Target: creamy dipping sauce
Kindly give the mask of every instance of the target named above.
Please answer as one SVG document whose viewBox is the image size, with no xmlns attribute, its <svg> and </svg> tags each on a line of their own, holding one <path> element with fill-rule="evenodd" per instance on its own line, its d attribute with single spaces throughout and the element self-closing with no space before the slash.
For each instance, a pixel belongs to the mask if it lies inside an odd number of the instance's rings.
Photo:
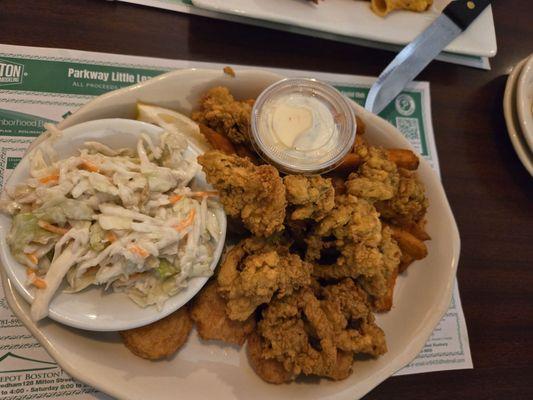
<svg viewBox="0 0 533 400">
<path fill-rule="evenodd" d="M 269 87 L 257 98 L 252 111 L 252 145 L 264 160 L 274 165 L 280 170 L 290 173 L 316 173 L 332 169 L 349 152 L 355 137 L 355 117 L 352 108 L 346 99 L 333 87 L 313 79 L 296 78 L 279 81 Z"/>
<path fill-rule="evenodd" d="M 304 152 L 318 149 L 322 147 L 330 140 L 337 130 L 333 117 L 327 106 L 315 98 L 298 93 L 293 93 L 280 96 L 270 103 L 265 104 L 263 111 L 267 124 L 269 130 L 281 144 L 288 148 Z"/>
</svg>

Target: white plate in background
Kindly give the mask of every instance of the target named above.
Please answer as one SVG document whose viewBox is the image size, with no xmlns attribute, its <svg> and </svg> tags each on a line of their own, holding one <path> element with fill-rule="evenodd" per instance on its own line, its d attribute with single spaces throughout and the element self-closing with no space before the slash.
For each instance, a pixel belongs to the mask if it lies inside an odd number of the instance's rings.
<svg viewBox="0 0 533 400">
<path fill-rule="evenodd" d="M 189 400 L 216 398 L 220 400 L 235 399 L 278 400 L 353 400 L 361 397 L 416 357 L 449 307 L 459 257 L 460 241 L 455 221 L 439 178 L 426 161 L 421 158 L 418 174 L 425 185 L 429 202 L 427 230 L 433 239 L 428 243 L 429 255 L 423 260 L 416 262 L 398 279 L 394 297 L 394 306 L 390 312 L 377 315 L 377 322 L 385 332 L 389 351 L 378 359 L 355 362 L 353 374 L 345 380 L 337 382 L 326 380 L 279 385 L 267 384 L 253 372 L 248 362 L 245 349 L 219 343 L 201 341 L 194 332 L 185 346 L 172 359 L 152 362 L 139 358 L 130 353 L 121 342 L 117 334 L 78 331 L 48 320 L 37 325 L 28 318 L 29 306 L 14 292 L 10 281 L 1 276 L 7 300 L 15 313 L 64 370 L 73 377 L 117 398 L 128 400 L 174 400 L 178 397 Z M 284 77 L 259 70 L 237 70 L 235 79 L 220 71 L 195 69 L 170 72 L 140 84 L 103 95 L 88 103 L 60 124 L 61 129 L 87 120 L 113 117 L 132 118 L 135 114 L 135 103 L 139 101 L 175 109 L 188 115 L 206 90 L 217 85 L 226 85 L 237 98 L 254 98 L 268 85 Z M 398 130 L 387 122 L 352 102 L 355 112 L 365 121 L 367 139 L 372 143 L 397 148 L 413 148 Z"/>
<path fill-rule="evenodd" d="M 516 100 L 517 112 L 522 133 L 529 147 L 529 151 L 533 151 L 533 55 L 531 55 L 525 62 L 519 74 L 518 82 L 516 84 Z"/>
<path fill-rule="evenodd" d="M 505 119 L 509 137 L 519 159 L 529 173 L 533 176 L 533 153 L 522 134 L 519 119 L 517 113 L 516 98 L 516 87 L 518 79 L 527 59 L 525 59 L 518 63 L 513 69 L 507 80 L 504 96 L 503 106 Z"/>
<path fill-rule="evenodd" d="M 193 4 L 197 7 L 221 13 L 231 14 L 249 18 L 296 26 L 345 36 L 399 45 L 404 45 L 409 43 L 432 23 L 451 0 L 435 0 L 433 4 L 428 11 L 421 13 L 406 11 L 396 11 L 383 18 L 375 14 L 371 11 L 369 2 L 356 0 L 329 0 L 319 1 L 318 5 L 306 0 L 192 0 Z M 445 51 L 455 53 L 475 56 L 492 57 L 496 55 L 497 50 L 496 37 L 491 5 L 472 24 L 465 32 L 446 47 Z"/>
</svg>

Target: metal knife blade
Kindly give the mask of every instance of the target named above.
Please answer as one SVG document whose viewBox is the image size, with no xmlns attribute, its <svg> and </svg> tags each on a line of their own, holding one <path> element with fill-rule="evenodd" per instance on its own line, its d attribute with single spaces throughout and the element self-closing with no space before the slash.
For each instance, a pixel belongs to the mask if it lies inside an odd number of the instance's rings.
<svg viewBox="0 0 533 400">
<path fill-rule="evenodd" d="M 402 90 L 413 79 L 452 41 L 461 34 L 480 13 L 490 4 L 490 0 L 457 0 L 448 5 L 443 12 L 431 25 L 400 52 L 381 74 L 370 90 L 366 99 L 365 108 L 373 113 L 377 114 L 383 110 Z"/>
</svg>

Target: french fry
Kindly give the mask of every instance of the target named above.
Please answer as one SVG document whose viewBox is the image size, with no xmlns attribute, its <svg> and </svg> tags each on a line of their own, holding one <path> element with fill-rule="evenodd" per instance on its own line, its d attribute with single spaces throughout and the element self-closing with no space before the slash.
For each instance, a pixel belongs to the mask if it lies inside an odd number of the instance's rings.
<svg viewBox="0 0 533 400">
<path fill-rule="evenodd" d="M 411 255 L 415 260 L 419 260 L 424 258 L 427 256 L 428 252 L 426 245 L 419 239 L 409 232 L 399 227 L 391 226 L 392 232 L 392 237 L 397 241 L 399 246 L 403 253 L 407 253 Z"/>
<path fill-rule="evenodd" d="M 398 268 L 393 273 L 389 278 L 387 282 L 387 291 L 385 296 L 375 300 L 373 304 L 375 312 L 384 312 L 389 311 L 392 307 L 393 303 L 393 299 L 394 289 L 396 281 L 398 274 Z"/>
<path fill-rule="evenodd" d="M 362 135 L 365 133 L 366 127 L 365 123 L 363 121 L 360 117 L 356 116 L 356 120 L 357 126 L 356 131 L 356 135 Z"/>
<path fill-rule="evenodd" d="M 246 157 L 249 158 L 253 163 L 256 159 L 256 157 L 254 153 L 251 152 L 249 148 L 244 145 L 236 145 L 235 148 L 236 154 L 244 158 Z"/>
<path fill-rule="evenodd" d="M 419 165 L 419 158 L 411 150 L 403 149 L 388 149 L 387 151 L 389 160 L 395 163 L 398 167 L 410 170 L 416 170 Z"/>
<path fill-rule="evenodd" d="M 426 232 L 425 227 L 426 221 L 422 219 L 422 220 L 418 221 L 418 222 L 407 225 L 403 228 L 408 231 L 414 236 L 420 240 L 424 241 L 429 240 L 431 239 L 430 235 Z"/>
<path fill-rule="evenodd" d="M 414 261 L 414 259 L 410 254 L 406 252 L 402 252 L 401 258 L 400 259 L 400 263 L 398 267 L 398 269 L 399 273 L 403 273 Z"/>
<path fill-rule="evenodd" d="M 231 141 L 221 134 L 215 131 L 207 126 L 203 124 L 199 124 L 200 132 L 204 135 L 208 142 L 212 145 L 214 149 L 219 150 L 227 154 L 235 154 L 236 150 Z"/>
<path fill-rule="evenodd" d="M 362 162 L 362 160 L 357 154 L 353 153 L 348 153 L 344 158 L 339 165 L 335 168 L 334 172 L 342 174 L 348 174 L 355 171 L 357 168 Z"/>
</svg>

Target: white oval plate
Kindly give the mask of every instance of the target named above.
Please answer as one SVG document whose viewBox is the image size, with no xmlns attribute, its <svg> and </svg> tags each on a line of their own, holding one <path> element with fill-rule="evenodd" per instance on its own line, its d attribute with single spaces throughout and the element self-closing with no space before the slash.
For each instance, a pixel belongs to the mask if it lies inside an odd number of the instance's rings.
<svg viewBox="0 0 533 400">
<path fill-rule="evenodd" d="M 519 121 L 522 133 L 529 147 L 530 151 L 533 151 L 533 54 L 527 60 L 520 73 L 516 87 L 516 104 Z"/>
<path fill-rule="evenodd" d="M 396 371 L 410 362 L 420 351 L 435 327 L 449 307 L 460 250 L 458 230 L 440 181 L 427 162 L 421 159 L 419 178 L 425 183 L 430 204 L 428 212 L 428 231 L 433 239 L 428 243 L 429 255 L 424 260 L 415 263 L 398 280 L 395 292 L 393 310 L 377 317 L 378 323 L 385 331 L 389 352 L 375 360 L 357 362 L 354 367 L 355 371 L 348 379 L 337 382 L 322 380 L 318 382 L 275 385 L 265 383 L 253 372 L 247 360 L 245 349 L 212 342 L 201 342 L 195 332 L 185 346 L 170 360 L 151 362 L 136 357 L 123 346 L 117 335 L 80 332 L 51 322 L 37 326 L 28 319 L 28 305 L 14 293 L 8 279 L 3 281 L 8 301 L 13 310 L 62 367 L 74 377 L 120 399 L 135 400 L 148 399 L 161 400 L 181 398 L 190 400 L 211 398 L 256 400 L 269 399 L 311 400 L 316 399 L 353 400 L 364 395 Z M 176 109 L 187 114 L 196 106 L 199 98 L 207 89 L 216 85 L 226 85 L 239 98 L 255 98 L 262 89 L 284 77 L 261 71 L 236 71 L 236 78 L 231 78 L 220 71 L 206 70 L 182 70 L 166 74 L 141 84 L 104 95 L 89 103 L 64 121 L 62 127 L 90 119 L 114 116 L 133 117 L 137 100 Z M 352 103 L 356 112 L 367 125 L 366 137 L 373 143 L 391 147 L 413 148 L 399 131 L 387 122 Z"/>
<path fill-rule="evenodd" d="M 195 6 L 211 11 L 282 24 L 349 37 L 398 45 L 405 45 L 411 42 L 432 23 L 451 0 L 436 0 L 428 11 L 421 13 L 406 11 L 396 11 L 383 18 L 372 12 L 368 1 L 342 0 L 324 0 L 317 5 L 305 0 L 192 0 Z M 472 24 L 468 29 L 448 45 L 444 51 L 475 56 L 492 57 L 496 55 L 497 47 L 495 30 L 491 5 Z"/>
<path fill-rule="evenodd" d="M 208 277 L 198 277 L 190 280 L 186 288 L 166 301 L 160 311 L 154 306 L 142 308 L 137 305 L 123 293 L 105 292 L 101 286 L 95 286 L 74 294 L 58 292 L 50 304 L 49 315 L 54 320 L 75 328 L 97 331 L 115 331 L 134 328 L 148 324 L 164 317 L 181 307 L 195 295 L 207 281 Z M 72 126 L 63 131 L 63 135 L 51 144 L 61 158 L 66 158 L 76 154 L 85 141 L 96 141 L 114 148 L 126 147 L 134 149 L 141 133 L 147 133 L 156 143 L 163 130 L 157 126 L 139 121 L 118 118 L 91 121 Z M 11 218 L 1 213 L 0 218 L 0 259 L 14 287 L 28 303 L 33 301 L 33 290 L 26 285 L 26 268 L 16 261 L 12 256 L 6 241 L 11 225 Z M 215 269 L 223 249 L 226 229 L 226 218 L 222 209 L 215 210 L 219 222 L 221 238 L 215 248 L 211 270 Z M 27 154 L 20 162 L 11 175 L 6 185 L 11 186 L 21 183 L 29 176 L 29 158 Z M 199 172 L 195 178 L 195 184 L 208 190 L 212 188 L 206 182 L 204 172 Z M 186 152 L 193 155 L 202 154 L 201 150 L 190 144 Z M 43 145 L 43 140 L 39 145 Z"/>
<path fill-rule="evenodd" d="M 528 172 L 533 176 L 533 154 L 521 132 L 519 120 L 517 113 L 516 98 L 516 86 L 518 78 L 527 59 L 524 59 L 515 66 L 512 72 L 508 77 L 505 90 L 503 103 L 504 115 L 509 137 L 519 159 Z"/>
</svg>

